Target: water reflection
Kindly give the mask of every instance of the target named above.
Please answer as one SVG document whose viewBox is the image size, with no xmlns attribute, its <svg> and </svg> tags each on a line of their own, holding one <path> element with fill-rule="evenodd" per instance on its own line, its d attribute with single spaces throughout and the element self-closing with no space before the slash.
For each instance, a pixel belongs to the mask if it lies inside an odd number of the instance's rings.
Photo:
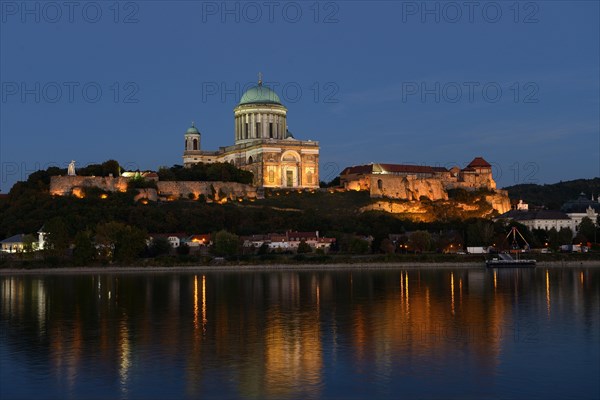
<svg viewBox="0 0 600 400">
<path fill-rule="evenodd" d="M 512 389 L 497 382 L 512 374 L 505 367 L 522 356 L 521 351 L 544 351 L 557 345 L 548 342 L 567 332 L 580 338 L 590 356 L 597 355 L 600 305 L 600 269 L 543 269 L 530 270 L 499 270 L 457 269 L 360 272 L 300 272 L 137 275 L 22 276 L 0 277 L 2 359 L 3 379 L 16 385 L 2 388 L 2 396 L 33 394 L 40 398 L 71 397 L 99 397 L 146 398 L 220 396 L 254 398 L 296 398 L 390 396 L 401 388 L 406 393 L 446 396 L 471 390 L 483 396 L 505 389 L 504 397 L 511 397 Z M 574 370 L 584 378 L 598 372 L 598 365 Z M 37 382 L 25 389 L 16 386 L 20 379 Z M 589 392 L 590 382 L 578 389 Z"/>
</svg>

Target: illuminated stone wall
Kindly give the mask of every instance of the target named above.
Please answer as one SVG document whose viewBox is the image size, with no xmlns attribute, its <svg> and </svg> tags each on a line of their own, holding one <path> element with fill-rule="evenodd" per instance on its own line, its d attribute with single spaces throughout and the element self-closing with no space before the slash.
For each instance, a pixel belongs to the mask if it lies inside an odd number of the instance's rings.
<svg viewBox="0 0 600 400">
<path fill-rule="evenodd" d="M 372 174 L 370 177 L 370 191 L 371 197 L 377 198 L 382 197 L 413 201 L 418 201 L 422 195 L 430 200 L 448 200 L 448 195 L 440 179 L 432 178 L 420 179 L 412 175 L 402 176 L 382 174 Z"/>
<path fill-rule="evenodd" d="M 189 181 L 158 181 L 157 190 L 151 189 L 140 189 L 136 200 L 143 198 L 153 201 L 157 200 L 196 199 L 202 194 L 208 199 L 213 199 L 220 202 L 225 198 L 231 200 L 240 198 L 247 199 L 255 199 L 257 195 L 257 188 L 250 185 L 232 182 L 211 182 Z M 54 195 L 65 196 L 73 195 L 77 197 L 84 197 L 84 188 L 97 188 L 106 192 L 126 191 L 129 178 L 121 177 L 97 177 L 75 176 L 52 176 L 50 184 L 50 193 Z"/>
<path fill-rule="evenodd" d="M 257 196 L 257 190 L 254 186 L 239 183 L 231 182 L 177 181 L 159 181 L 157 184 L 159 200 L 176 200 L 181 198 L 188 199 L 197 199 L 201 194 L 208 199 L 213 199 L 217 201 L 222 201 L 226 199 L 232 200 L 240 198 L 247 199 L 255 199 Z"/>
<path fill-rule="evenodd" d="M 84 188 L 97 188 L 105 191 L 112 192 L 120 191 L 124 193 L 127 189 L 127 184 L 130 178 L 120 177 L 103 177 L 81 176 L 52 176 L 50 183 L 50 194 L 63 196 L 68 195 L 75 195 L 81 198 Z"/>
</svg>

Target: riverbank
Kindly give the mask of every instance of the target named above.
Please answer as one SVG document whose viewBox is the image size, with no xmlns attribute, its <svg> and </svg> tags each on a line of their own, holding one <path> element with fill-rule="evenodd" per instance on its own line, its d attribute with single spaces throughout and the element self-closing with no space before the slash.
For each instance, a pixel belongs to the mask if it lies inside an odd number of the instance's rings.
<svg viewBox="0 0 600 400">
<path fill-rule="evenodd" d="M 318 269 L 329 268 L 354 268 L 363 269 L 367 265 L 377 268 L 387 268 L 408 267 L 415 265 L 421 268 L 431 266 L 438 268 L 443 267 L 483 266 L 486 259 L 494 255 L 474 254 L 448 254 L 434 253 L 402 254 L 366 254 L 362 255 L 342 254 L 293 254 L 272 253 L 261 255 L 242 255 L 227 257 L 217 257 L 209 254 L 201 255 L 164 255 L 153 258 L 141 258 L 125 264 L 98 262 L 82 266 L 75 264 L 73 259 L 69 257 L 62 259 L 51 257 L 46 259 L 40 255 L 34 258 L 16 257 L 0 257 L 0 272 L 4 270 L 14 270 L 65 269 L 74 270 L 78 268 L 101 270 L 116 268 L 120 270 L 128 267 L 153 269 L 160 268 L 171 270 L 175 268 L 204 268 L 208 270 L 229 268 L 234 270 L 259 268 L 282 269 L 308 269 L 314 266 Z M 527 258 L 536 258 L 539 265 L 580 265 L 594 263 L 600 264 L 600 252 L 590 252 L 588 253 L 550 253 L 546 254 L 534 253 L 528 254 Z"/>
<path fill-rule="evenodd" d="M 450 269 L 454 268 L 465 269 L 486 269 L 485 265 L 481 262 L 441 263 L 423 263 L 414 262 L 410 263 L 376 263 L 354 264 L 283 264 L 261 265 L 198 265 L 153 266 L 109 266 L 75 267 L 45 268 L 20 269 L 12 268 L 0 269 L 0 275 L 73 274 L 112 274 L 165 273 L 202 273 L 225 272 L 271 272 L 288 271 L 292 272 L 299 271 L 350 271 L 373 270 L 426 269 Z M 536 268 L 600 268 L 600 261 L 591 261 L 555 261 L 539 262 Z"/>
</svg>

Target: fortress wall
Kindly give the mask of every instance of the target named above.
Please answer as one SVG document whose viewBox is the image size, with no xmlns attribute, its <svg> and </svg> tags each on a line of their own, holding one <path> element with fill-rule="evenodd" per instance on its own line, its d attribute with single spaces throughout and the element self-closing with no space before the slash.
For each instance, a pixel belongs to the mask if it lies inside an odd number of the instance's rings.
<svg viewBox="0 0 600 400">
<path fill-rule="evenodd" d="M 361 191 L 362 190 L 370 190 L 371 174 L 366 175 L 360 174 L 351 174 L 353 175 L 340 176 L 340 184 L 347 190 Z"/>
<path fill-rule="evenodd" d="M 494 194 L 486 195 L 485 200 L 496 210 L 501 214 L 510 210 L 510 202 L 507 191 L 495 189 L 495 182 L 491 180 L 491 176 L 481 175 L 471 176 L 470 182 L 450 182 L 435 178 L 418 179 L 413 175 L 401 176 L 381 174 L 381 175 L 374 174 L 370 176 L 370 193 L 372 198 L 379 198 L 384 197 L 395 199 L 414 201 L 418 201 L 422 195 L 433 201 L 440 200 L 448 200 L 448 195 L 446 190 L 452 188 L 461 188 L 469 190 L 478 189 L 482 187 L 495 190 Z M 381 190 L 380 188 L 379 181 L 381 181 Z M 483 179 L 489 179 L 492 181 L 487 181 Z"/>
<path fill-rule="evenodd" d="M 136 199 L 143 198 L 154 201 L 159 197 L 170 199 L 189 198 L 191 193 L 194 199 L 197 199 L 200 195 L 217 200 L 221 200 L 221 194 L 230 199 L 243 198 L 257 198 L 257 189 L 250 185 L 232 182 L 168 181 L 157 181 L 157 190 L 151 190 L 137 189 L 140 193 Z M 126 191 L 129 178 L 121 177 L 99 177 L 77 176 L 52 176 L 50 184 L 50 194 L 55 195 L 66 196 L 70 195 L 83 196 L 82 188 L 93 187 L 109 192 Z"/>
<path fill-rule="evenodd" d="M 405 176 L 401 176 L 381 174 L 372 174 L 370 181 L 370 193 L 373 198 L 384 197 L 413 201 L 418 201 L 422 195 L 433 201 L 438 200 L 448 200 L 448 195 L 444 188 L 441 180 L 434 178 L 417 178 L 411 175 Z"/>
<path fill-rule="evenodd" d="M 213 198 L 216 200 L 221 200 L 220 193 L 224 194 L 226 198 L 232 199 L 241 198 L 257 198 L 257 192 L 256 187 L 250 185 L 232 182 L 223 182 L 217 181 L 213 182 L 195 181 L 159 181 L 157 184 L 159 197 L 165 197 L 172 200 L 180 198 L 189 198 L 191 194 L 196 200 L 201 194 L 208 198 Z"/>
<path fill-rule="evenodd" d="M 50 194 L 55 195 L 70 195 L 74 193 L 74 188 L 76 193 L 81 193 L 81 188 L 93 187 L 112 192 L 119 191 L 123 192 L 127 190 L 127 184 L 130 178 L 120 177 L 102 177 L 80 176 L 52 176 L 50 182 Z"/>
</svg>

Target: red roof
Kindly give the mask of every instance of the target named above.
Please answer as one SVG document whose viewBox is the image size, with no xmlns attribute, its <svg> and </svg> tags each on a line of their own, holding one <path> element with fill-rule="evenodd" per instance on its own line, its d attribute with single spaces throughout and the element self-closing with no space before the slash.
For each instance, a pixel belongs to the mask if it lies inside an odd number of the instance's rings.
<svg viewBox="0 0 600 400">
<path fill-rule="evenodd" d="M 448 172 L 447 168 L 441 167 L 422 166 L 416 165 L 394 164 L 375 164 L 381 166 L 385 172 L 394 173 L 413 173 L 411 174 L 424 173 L 433 174 L 437 172 Z M 374 164 L 370 164 L 368 165 L 363 165 L 348 167 L 342 171 L 341 175 L 354 174 L 368 174 L 372 173 Z"/>
<path fill-rule="evenodd" d="M 425 173 L 434 174 L 435 170 L 429 166 L 408 165 L 396 164 L 379 164 L 386 172 L 399 173 Z"/>
<path fill-rule="evenodd" d="M 467 167 L 468 168 L 491 168 L 491 165 L 485 160 L 481 157 L 475 157 Z"/>
<path fill-rule="evenodd" d="M 341 175 L 354 174 L 367 174 L 372 173 L 372 165 L 360 165 L 358 166 L 354 166 L 345 168 L 341 173 Z"/>
<path fill-rule="evenodd" d="M 318 237 L 316 232 L 302 232 L 294 231 L 290 231 L 286 233 L 288 237 L 292 238 L 309 239 Z"/>
</svg>

